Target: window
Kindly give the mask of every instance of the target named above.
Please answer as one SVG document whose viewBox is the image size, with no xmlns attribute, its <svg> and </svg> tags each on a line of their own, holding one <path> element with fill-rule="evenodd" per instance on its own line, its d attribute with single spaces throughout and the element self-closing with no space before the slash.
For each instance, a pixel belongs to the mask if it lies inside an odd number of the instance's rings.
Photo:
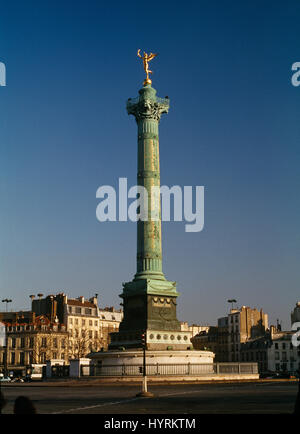
<svg viewBox="0 0 300 434">
<path fill-rule="evenodd" d="M 98 327 L 98 321 L 94 321 L 94 326 L 97 327 Z"/>
<path fill-rule="evenodd" d="M 14 365 L 15 363 L 15 352 L 11 352 L 11 364 Z"/>
<path fill-rule="evenodd" d="M 91 320 L 89 320 L 89 326 L 92 326 L 93 325 L 93 321 Z"/>
<path fill-rule="evenodd" d="M 275 352 L 275 360 L 279 360 L 279 352 Z"/>
<path fill-rule="evenodd" d="M 76 307 L 75 310 L 76 314 L 81 314 L 81 308 L 80 307 Z"/>
<path fill-rule="evenodd" d="M 34 340 L 35 339 L 31 338 L 29 340 L 29 347 L 32 348 L 33 348 L 34 344 Z"/>
<path fill-rule="evenodd" d="M 13 347 L 11 348 L 16 348 L 16 338 L 12 338 L 12 339 L 11 343 L 12 342 L 11 346 Z"/>
<path fill-rule="evenodd" d="M 78 319 L 76 317 L 75 321 L 75 325 L 78 325 Z"/>
<path fill-rule="evenodd" d="M 279 371 L 280 369 L 280 364 L 278 363 L 276 363 L 275 367 L 276 371 Z"/>
<path fill-rule="evenodd" d="M 61 342 L 61 348 L 65 348 L 65 339 L 62 339 Z"/>
<path fill-rule="evenodd" d="M 85 326 L 85 320 L 83 318 L 82 322 L 82 326 Z"/>
<path fill-rule="evenodd" d="M 97 340 L 98 336 L 98 331 L 95 331 L 94 334 L 94 336 Z"/>
<path fill-rule="evenodd" d="M 44 347 L 48 346 L 47 345 L 47 338 L 43 337 L 45 338 L 42 338 L 41 342 L 41 346 Z"/>
<path fill-rule="evenodd" d="M 53 354 L 53 358 L 56 359 L 57 359 L 57 353 L 55 351 Z"/>
<path fill-rule="evenodd" d="M 91 329 L 89 332 L 89 338 L 93 338 L 93 333 Z"/>
<path fill-rule="evenodd" d="M 278 349 L 278 343 L 275 343 L 275 349 Z"/>
<path fill-rule="evenodd" d="M 286 352 L 282 352 L 282 361 L 286 362 L 287 360 L 287 353 Z"/>
<path fill-rule="evenodd" d="M 20 340 L 20 348 L 24 348 L 25 346 L 25 339 L 23 336 Z"/>
<path fill-rule="evenodd" d="M 90 315 L 92 314 L 92 309 L 88 308 L 85 309 L 85 314 Z"/>
<path fill-rule="evenodd" d="M 20 365 L 24 365 L 25 360 L 24 356 L 24 352 L 20 352 Z"/>
<path fill-rule="evenodd" d="M 56 348 L 57 348 L 57 338 L 53 338 L 53 347 Z"/>
<path fill-rule="evenodd" d="M 282 349 L 285 350 L 286 348 L 286 344 L 284 343 L 282 343 Z"/>
<path fill-rule="evenodd" d="M 72 313 L 72 307 L 70 305 L 68 308 L 68 312 L 71 313 Z"/>
<path fill-rule="evenodd" d="M 70 318 L 69 320 L 69 324 L 73 324 L 73 318 Z"/>
</svg>

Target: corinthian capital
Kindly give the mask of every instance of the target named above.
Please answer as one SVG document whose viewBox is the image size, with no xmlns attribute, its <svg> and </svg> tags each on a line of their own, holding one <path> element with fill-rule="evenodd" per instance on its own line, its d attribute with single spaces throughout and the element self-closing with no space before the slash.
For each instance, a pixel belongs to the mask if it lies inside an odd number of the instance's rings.
<svg viewBox="0 0 300 434">
<path fill-rule="evenodd" d="M 135 116 L 137 122 L 144 119 L 151 119 L 159 121 L 162 113 L 168 113 L 169 107 L 169 101 L 167 98 L 163 99 L 160 98 L 158 102 L 151 99 L 129 99 L 127 102 L 127 110 L 128 114 L 131 114 Z"/>
</svg>

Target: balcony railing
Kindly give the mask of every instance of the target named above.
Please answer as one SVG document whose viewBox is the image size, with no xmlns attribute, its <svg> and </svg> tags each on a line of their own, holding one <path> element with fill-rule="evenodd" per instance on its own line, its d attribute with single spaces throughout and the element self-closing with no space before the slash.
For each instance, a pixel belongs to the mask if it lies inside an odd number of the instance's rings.
<svg viewBox="0 0 300 434">
<path fill-rule="evenodd" d="M 258 367 L 257 363 L 229 363 L 195 364 L 189 363 L 191 364 L 147 364 L 146 369 L 146 374 L 150 376 L 179 376 L 183 375 L 200 376 L 208 376 L 228 374 L 232 375 L 247 374 L 258 374 Z M 101 366 L 97 365 L 91 367 L 91 376 L 141 376 L 143 373 L 143 366 L 140 364 L 133 364 L 131 365 L 105 365 Z"/>
</svg>

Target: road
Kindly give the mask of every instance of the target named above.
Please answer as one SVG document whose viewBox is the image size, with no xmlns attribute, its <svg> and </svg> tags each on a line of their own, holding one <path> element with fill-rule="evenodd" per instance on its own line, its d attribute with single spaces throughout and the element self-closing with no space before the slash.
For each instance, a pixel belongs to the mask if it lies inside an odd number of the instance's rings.
<svg viewBox="0 0 300 434">
<path fill-rule="evenodd" d="M 3 413 L 12 413 L 15 398 L 21 395 L 29 397 L 33 401 L 38 413 L 49 414 L 59 413 L 72 414 L 220 414 L 233 414 L 246 413 L 250 414 L 283 413 L 287 414 L 293 412 L 298 386 L 296 382 L 282 381 L 283 382 L 269 381 L 264 382 L 242 383 L 164 385 L 150 385 L 149 390 L 154 393 L 155 398 L 137 398 L 136 393 L 140 392 L 140 387 L 127 385 L 112 386 L 95 384 L 88 385 L 54 385 L 48 386 L 41 384 L 37 385 L 23 384 L 4 386 L 2 390 L 7 401 Z"/>
</svg>

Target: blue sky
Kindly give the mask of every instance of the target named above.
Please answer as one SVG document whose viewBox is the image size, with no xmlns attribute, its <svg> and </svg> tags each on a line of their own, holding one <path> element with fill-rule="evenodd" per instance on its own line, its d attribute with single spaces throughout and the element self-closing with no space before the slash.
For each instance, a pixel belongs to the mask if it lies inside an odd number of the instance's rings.
<svg viewBox="0 0 300 434">
<path fill-rule="evenodd" d="M 141 62 L 136 56 L 136 50 L 158 52 L 159 56 L 151 62 L 153 84 L 161 98 L 168 94 L 171 104 L 169 114 L 162 117 L 160 131 L 161 181 L 165 185 L 200 185 L 205 187 L 205 227 L 201 233 L 185 233 L 183 222 L 163 223 L 164 271 L 168 279 L 177 281 L 180 295 L 178 309 L 178 319 L 196 323 L 213 323 L 228 312 L 227 298 L 237 298 L 239 306 L 262 307 L 274 324 L 279 317 L 286 329 L 290 324 L 290 312 L 300 298 L 299 175 L 299 128 L 300 88 L 291 86 L 292 64 L 300 59 L 300 5 L 298 1 L 244 1 L 138 2 L 66 1 L 13 1 L 1 3 L 0 30 L 0 59 L 7 67 L 7 86 L 0 88 L 1 131 L 0 188 L 1 195 L 0 224 L 0 296 L 13 298 L 12 309 L 29 309 L 29 294 L 64 292 L 72 296 L 100 294 L 100 304 L 119 306 L 122 282 L 131 280 L 135 272 L 136 229 L 134 223 L 101 223 L 96 220 L 96 189 L 103 184 L 117 186 L 119 177 L 127 177 L 129 186 L 136 184 L 136 123 L 126 112 L 126 99 L 136 96 L 144 78 Z"/>
</svg>

